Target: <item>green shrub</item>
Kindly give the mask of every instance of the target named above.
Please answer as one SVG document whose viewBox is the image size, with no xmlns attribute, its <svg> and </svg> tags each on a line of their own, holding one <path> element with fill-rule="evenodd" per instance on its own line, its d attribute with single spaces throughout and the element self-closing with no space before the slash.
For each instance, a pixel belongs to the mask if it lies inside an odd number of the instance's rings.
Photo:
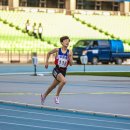
<svg viewBox="0 0 130 130">
<path fill-rule="evenodd" d="M 89 22 L 87 25 L 88 27 L 92 27 L 92 26 Z"/>
<path fill-rule="evenodd" d="M 116 39 L 117 40 L 121 40 L 118 36 Z"/>
<path fill-rule="evenodd" d="M 43 38 L 40 40 L 44 42 L 46 40 Z"/>
<path fill-rule="evenodd" d="M 97 27 L 95 26 L 92 27 L 94 28 L 92 29 L 97 30 Z"/>
<path fill-rule="evenodd" d="M 54 46 L 57 47 L 58 47 L 57 43 L 53 43 Z"/>
<path fill-rule="evenodd" d="M 23 31 L 21 32 L 26 33 L 26 30 L 24 29 L 21 30 Z"/>
<path fill-rule="evenodd" d="M 17 29 L 15 30 L 20 30 L 20 27 L 18 26 L 14 27 Z"/>
<path fill-rule="evenodd" d="M 30 36 L 33 36 L 33 32 L 28 32 L 29 37 Z"/>
<path fill-rule="evenodd" d="M 109 33 L 108 32 L 104 32 L 105 35 L 109 35 Z"/>
<path fill-rule="evenodd" d="M 75 21 L 80 21 L 80 19 L 78 18 L 74 18 L 77 20 Z"/>
<path fill-rule="evenodd" d="M 74 18 L 74 14 L 72 14 L 72 18 Z"/>
<path fill-rule="evenodd" d="M 3 21 L 1 17 L 0 16 L 0 21 Z"/>
<path fill-rule="evenodd" d="M 86 22 L 85 21 L 81 21 L 82 24 L 86 24 Z"/>
<path fill-rule="evenodd" d="M 101 33 L 103 33 L 103 30 L 101 29 L 97 30 Z"/>
<path fill-rule="evenodd" d="M 10 27 L 14 27 L 13 23 L 10 23 L 9 25 Z"/>
<path fill-rule="evenodd" d="M 51 41 L 50 40 L 46 41 L 49 43 L 47 44 L 51 44 Z"/>
<path fill-rule="evenodd" d="M 110 36 L 111 38 L 115 38 L 115 37 L 112 33 Z"/>
<path fill-rule="evenodd" d="M 3 22 L 4 24 L 8 24 L 7 20 L 3 20 Z"/>
<path fill-rule="evenodd" d="M 123 39 L 123 43 L 126 43 L 128 41 L 124 40 Z"/>
</svg>

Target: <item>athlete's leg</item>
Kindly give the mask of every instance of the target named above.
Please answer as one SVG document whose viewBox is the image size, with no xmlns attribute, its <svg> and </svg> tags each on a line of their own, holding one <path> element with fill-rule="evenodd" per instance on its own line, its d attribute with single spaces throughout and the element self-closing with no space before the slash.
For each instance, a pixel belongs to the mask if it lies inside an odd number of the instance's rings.
<svg viewBox="0 0 130 130">
<path fill-rule="evenodd" d="M 60 82 L 59 85 L 58 90 L 57 88 L 56 96 L 60 96 L 59 95 L 63 87 L 66 83 L 66 79 L 60 72 L 57 76 L 57 80 Z"/>
<path fill-rule="evenodd" d="M 59 83 L 59 80 L 58 82 L 55 78 L 53 82 L 51 85 L 46 91 L 44 94 L 41 94 L 41 104 L 43 105 L 47 96 Z"/>
<path fill-rule="evenodd" d="M 57 79 L 60 83 L 59 82 L 59 86 L 57 90 L 56 95 L 54 99 L 55 99 L 55 103 L 58 104 L 60 103 L 59 99 L 59 95 L 63 87 L 66 83 L 66 80 L 64 76 L 60 73 L 57 75 Z"/>
<path fill-rule="evenodd" d="M 45 99 L 49 93 L 59 84 L 59 80 L 58 82 L 55 78 L 53 82 L 46 91 L 43 96 L 44 96 Z"/>
</svg>

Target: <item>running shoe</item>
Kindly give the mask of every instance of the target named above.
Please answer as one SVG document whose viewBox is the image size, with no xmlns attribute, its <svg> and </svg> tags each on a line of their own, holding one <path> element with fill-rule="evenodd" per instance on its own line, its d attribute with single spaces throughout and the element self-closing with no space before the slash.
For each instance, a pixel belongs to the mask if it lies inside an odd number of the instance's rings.
<svg viewBox="0 0 130 130">
<path fill-rule="evenodd" d="M 59 104 L 60 103 L 59 98 L 59 96 L 56 96 L 54 99 L 56 104 Z"/>
<path fill-rule="evenodd" d="M 41 105 L 44 105 L 45 99 L 45 98 L 41 93 Z"/>
</svg>

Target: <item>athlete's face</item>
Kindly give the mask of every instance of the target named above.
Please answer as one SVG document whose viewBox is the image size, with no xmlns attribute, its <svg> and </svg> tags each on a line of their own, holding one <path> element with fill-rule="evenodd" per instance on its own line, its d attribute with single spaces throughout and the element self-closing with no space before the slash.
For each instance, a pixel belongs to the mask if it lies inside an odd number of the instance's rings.
<svg viewBox="0 0 130 130">
<path fill-rule="evenodd" d="M 66 47 L 70 46 L 69 45 L 70 40 L 69 39 L 65 39 L 64 41 L 63 39 L 62 45 Z"/>
</svg>

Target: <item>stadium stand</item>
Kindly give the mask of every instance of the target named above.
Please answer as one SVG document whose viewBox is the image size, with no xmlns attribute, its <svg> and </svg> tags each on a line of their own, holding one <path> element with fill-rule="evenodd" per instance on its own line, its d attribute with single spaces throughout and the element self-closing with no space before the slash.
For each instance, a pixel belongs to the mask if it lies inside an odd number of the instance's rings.
<svg viewBox="0 0 130 130">
<path fill-rule="evenodd" d="M 0 50 L 5 50 L 18 52 L 16 51 L 29 51 L 33 52 L 35 51 L 41 53 L 45 51 L 48 51 L 48 49 L 52 49 L 54 46 L 50 44 L 50 46 L 47 42 L 43 42 L 32 37 L 29 37 L 27 34 L 23 33 L 19 30 L 15 30 L 15 29 L 10 27 L 6 24 L 3 24 L 1 21 L 0 24 L 0 28 L 1 26 L 0 33 L 1 34 L 0 41 Z"/>
<path fill-rule="evenodd" d="M 30 52 L 30 54 L 33 52 L 42 53 L 46 52 L 52 48 L 60 46 L 59 37 L 63 36 L 64 35 L 68 35 L 71 39 L 71 47 L 75 44 L 77 40 L 82 39 L 110 39 L 110 36 L 106 35 L 105 34 L 100 32 L 95 29 L 88 26 L 86 26 L 80 22 L 77 22 L 72 16 L 58 13 L 54 13 L 32 12 L 10 11 L 0 11 L 0 28 L 1 26 L 0 35 L 1 33 L 0 42 L 0 51 L 11 51 L 17 53 L 21 52 L 23 53 Z M 88 23 L 109 33 L 114 34 L 114 36 L 118 37 L 123 40 L 125 40 L 129 43 L 130 43 L 130 37 L 129 39 L 130 29 L 129 31 L 130 25 L 130 17 L 126 16 L 111 16 L 83 15 L 75 14 L 76 17 Z M 25 30 L 25 25 L 27 20 L 29 20 L 31 24 L 31 28 L 35 22 L 38 28 L 39 23 L 42 23 L 43 27 L 43 40 L 37 39 L 29 35 L 22 30 Z M 129 44 L 125 44 L 124 43 L 125 49 L 126 51 L 130 51 L 130 47 Z M 32 33 L 32 27 L 30 33 Z"/>
<path fill-rule="evenodd" d="M 66 35 L 67 35 L 71 37 L 73 43 L 71 44 L 75 43 L 76 40 L 83 38 L 100 38 L 104 39 L 108 38 L 108 37 L 104 35 L 97 32 L 96 31 L 89 28 L 86 28 L 81 24 L 75 21 L 71 16 L 67 16 L 63 14 L 52 14 L 42 13 L 34 12 L 36 13 L 28 12 L 19 12 L 1 11 L 0 14 L 1 18 L 4 19 L 5 19 L 11 23 L 12 23 L 20 27 L 21 28 L 25 28 L 25 23 L 29 18 L 31 25 L 32 26 L 35 21 L 37 24 L 42 23 L 43 27 L 43 37 L 48 40 L 53 40 L 54 43 L 59 41 L 56 40 L 61 36 Z"/>
<path fill-rule="evenodd" d="M 97 15 L 99 16 L 93 15 L 94 16 L 86 15 L 80 15 L 76 14 L 75 16 L 80 19 L 86 21 L 87 23 L 91 23 L 92 25 L 97 27 L 98 28 L 102 29 L 102 30 L 107 32 L 111 34 L 114 34 L 115 36 L 121 38 L 119 39 L 124 39 L 128 41 L 129 43 L 130 41 L 130 36 L 129 38 L 130 30 L 130 17 L 128 16 L 107 16 Z"/>
</svg>

